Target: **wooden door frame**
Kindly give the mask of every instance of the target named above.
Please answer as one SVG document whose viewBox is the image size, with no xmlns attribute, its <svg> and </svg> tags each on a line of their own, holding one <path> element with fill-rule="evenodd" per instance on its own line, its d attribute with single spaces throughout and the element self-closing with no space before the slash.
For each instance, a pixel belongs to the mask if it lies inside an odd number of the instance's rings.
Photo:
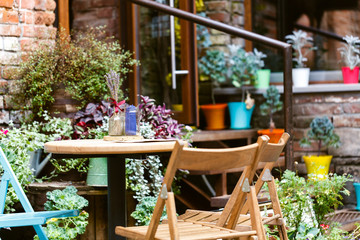
<svg viewBox="0 0 360 240">
<path fill-rule="evenodd" d="M 196 30 L 196 25 L 184 20 L 180 20 L 182 37 L 181 40 L 181 66 L 182 70 L 188 70 L 190 74 L 184 75 L 181 79 L 183 111 L 181 112 L 174 112 L 174 118 L 178 120 L 182 123 L 198 125 L 199 123 L 198 96 L 198 84 L 197 61 Z M 137 59 L 139 59 L 139 50 L 137 24 L 137 6 L 127 0 L 119 0 L 120 32 L 120 41 L 122 46 L 127 50 L 133 51 Z M 131 103 L 137 105 L 139 102 L 139 95 L 141 91 L 139 67 L 134 67 L 133 72 L 124 84 L 124 89 L 129 89 L 129 97 Z M 179 7 L 183 10 L 195 13 L 196 12 L 195 3 L 193 0 L 182 0 Z"/>
</svg>

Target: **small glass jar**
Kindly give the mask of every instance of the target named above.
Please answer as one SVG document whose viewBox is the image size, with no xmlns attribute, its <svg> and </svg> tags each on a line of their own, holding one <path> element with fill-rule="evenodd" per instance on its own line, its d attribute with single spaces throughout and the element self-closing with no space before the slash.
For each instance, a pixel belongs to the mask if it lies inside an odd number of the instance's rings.
<svg viewBox="0 0 360 240">
<path fill-rule="evenodd" d="M 125 135 L 125 113 L 120 111 L 118 112 L 116 114 L 116 112 L 110 117 L 109 122 L 109 135 L 112 136 L 121 136 Z"/>
</svg>

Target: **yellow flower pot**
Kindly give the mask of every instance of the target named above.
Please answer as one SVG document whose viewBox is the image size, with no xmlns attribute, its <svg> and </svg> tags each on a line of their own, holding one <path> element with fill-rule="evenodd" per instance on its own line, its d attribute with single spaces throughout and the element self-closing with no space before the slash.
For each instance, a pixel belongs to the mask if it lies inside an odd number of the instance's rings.
<svg viewBox="0 0 360 240">
<path fill-rule="evenodd" d="M 331 161 L 333 156 L 329 155 L 325 155 L 323 156 L 303 156 L 304 161 L 306 166 L 308 177 L 315 180 L 321 180 L 325 179 L 329 172 L 329 169 Z"/>
</svg>

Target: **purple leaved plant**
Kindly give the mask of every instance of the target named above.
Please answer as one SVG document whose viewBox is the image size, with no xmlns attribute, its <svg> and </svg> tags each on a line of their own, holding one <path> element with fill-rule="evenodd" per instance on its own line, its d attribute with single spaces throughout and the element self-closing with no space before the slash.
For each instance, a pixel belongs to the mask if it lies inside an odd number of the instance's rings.
<svg viewBox="0 0 360 240">
<path fill-rule="evenodd" d="M 156 106 L 155 101 L 147 96 L 140 96 L 140 102 L 139 106 L 140 116 L 140 122 L 148 122 L 152 125 L 155 132 L 155 139 L 180 139 L 183 134 L 183 128 L 186 127 L 182 124 L 179 124 L 177 120 L 173 119 L 171 110 L 166 108 L 165 104 Z"/>
</svg>

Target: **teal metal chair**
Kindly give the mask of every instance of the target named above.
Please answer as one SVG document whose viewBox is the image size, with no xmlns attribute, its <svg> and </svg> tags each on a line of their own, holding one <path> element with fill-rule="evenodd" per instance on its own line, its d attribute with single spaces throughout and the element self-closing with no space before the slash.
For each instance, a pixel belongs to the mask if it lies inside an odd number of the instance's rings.
<svg viewBox="0 0 360 240">
<path fill-rule="evenodd" d="M 16 227 L 25 226 L 33 226 L 40 240 L 48 240 L 48 239 L 41 225 L 45 224 L 47 220 L 51 218 L 74 217 L 79 215 L 79 210 L 70 210 L 48 211 L 41 211 L 35 212 L 32 207 L 29 201 L 17 179 L 2 149 L 0 147 L 0 164 L 2 165 L 4 172 L 1 177 L 0 190 L 0 228 Z M 18 198 L 25 211 L 20 213 L 12 213 L 4 214 L 5 202 L 9 184 L 10 182 L 12 187 L 13 187 Z"/>
</svg>

